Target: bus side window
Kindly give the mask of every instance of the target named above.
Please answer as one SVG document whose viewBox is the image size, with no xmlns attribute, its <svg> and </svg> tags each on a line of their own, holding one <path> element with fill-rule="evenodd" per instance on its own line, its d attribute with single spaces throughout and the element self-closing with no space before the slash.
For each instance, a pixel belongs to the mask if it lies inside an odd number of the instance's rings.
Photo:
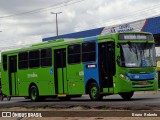
<svg viewBox="0 0 160 120">
<path fill-rule="evenodd" d="M 21 69 L 27 69 L 28 67 L 28 52 L 21 52 L 23 53 L 19 53 L 18 56 L 18 68 Z"/>
<path fill-rule="evenodd" d="M 40 56 L 39 52 L 40 54 L 39 50 L 33 50 L 35 51 L 30 51 L 29 54 L 29 67 L 31 68 L 40 67 Z"/>
<path fill-rule="evenodd" d="M 42 49 L 41 52 L 41 66 L 44 67 L 51 66 L 52 64 L 52 52 L 51 48 L 46 48 L 48 49 Z"/>
<path fill-rule="evenodd" d="M 69 45 L 68 48 L 68 63 L 71 64 L 80 63 L 81 61 L 81 49 L 79 48 L 81 48 L 80 44 L 75 44 L 73 45 Z"/>
<path fill-rule="evenodd" d="M 3 55 L 2 57 L 3 63 L 3 70 L 6 71 L 7 69 L 7 55 Z"/>
<path fill-rule="evenodd" d="M 97 60 L 96 59 L 96 43 L 94 42 L 85 42 L 87 43 L 82 43 L 82 62 L 89 62 Z"/>
</svg>

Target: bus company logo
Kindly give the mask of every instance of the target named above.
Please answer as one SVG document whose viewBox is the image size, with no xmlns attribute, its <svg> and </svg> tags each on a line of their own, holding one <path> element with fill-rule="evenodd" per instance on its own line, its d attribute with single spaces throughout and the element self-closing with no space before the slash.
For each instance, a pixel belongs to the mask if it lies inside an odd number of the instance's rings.
<svg viewBox="0 0 160 120">
<path fill-rule="evenodd" d="M 37 113 L 33 112 L 21 112 L 23 113 L 19 112 L 2 112 L 2 117 L 20 117 L 18 118 L 31 117 L 29 118 L 34 117 L 42 117 L 42 113 L 38 112 Z"/>
<path fill-rule="evenodd" d="M 32 74 L 27 74 L 27 77 L 30 78 L 35 78 L 39 76 L 33 72 Z"/>
<path fill-rule="evenodd" d="M 51 67 L 50 71 L 50 75 L 51 74 L 55 73 L 52 71 L 54 71 Z"/>
<path fill-rule="evenodd" d="M 2 117 L 12 117 L 11 114 L 11 112 L 2 112 Z"/>
<path fill-rule="evenodd" d="M 134 78 L 137 79 L 141 77 L 139 75 L 135 75 Z"/>
<path fill-rule="evenodd" d="M 83 70 L 82 72 L 81 70 L 79 73 L 79 76 L 83 76 L 84 74 Z"/>
<path fill-rule="evenodd" d="M 109 33 L 118 33 L 125 32 L 129 32 L 134 30 L 134 28 L 129 25 L 131 24 L 122 24 L 124 25 L 120 25 L 116 27 L 112 27 L 109 31 Z"/>
</svg>

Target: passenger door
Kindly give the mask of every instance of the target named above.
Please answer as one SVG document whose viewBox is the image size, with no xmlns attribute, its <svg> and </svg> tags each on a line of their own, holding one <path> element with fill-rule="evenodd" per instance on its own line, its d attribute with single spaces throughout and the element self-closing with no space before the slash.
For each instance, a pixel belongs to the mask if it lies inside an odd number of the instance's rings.
<svg viewBox="0 0 160 120">
<path fill-rule="evenodd" d="M 9 80 L 9 84 L 10 94 L 11 95 L 15 96 L 18 95 L 18 87 L 17 72 L 17 55 L 13 55 L 15 56 L 9 56 L 9 72 L 8 70 L 9 74 L 8 73 L 9 77 L 8 75 Z"/>
<path fill-rule="evenodd" d="M 108 89 L 108 92 L 113 92 L 113 76 L 115 73 L 115 49 L 114 42 L 106 42 L 104 43 L 99 43 L 99 75 L 101 87 L 101 89 L 106 88 Z"/>
<path fill-rule="evenodd" d="M 54 71 L 55 87 L 55 93 L 58 94 L 66 94 L 67 92 L 67 88 L 66 73 L 66 48 L 61 48 L 63 49 L 58 49 L 54 50 Z"/>
</svg>

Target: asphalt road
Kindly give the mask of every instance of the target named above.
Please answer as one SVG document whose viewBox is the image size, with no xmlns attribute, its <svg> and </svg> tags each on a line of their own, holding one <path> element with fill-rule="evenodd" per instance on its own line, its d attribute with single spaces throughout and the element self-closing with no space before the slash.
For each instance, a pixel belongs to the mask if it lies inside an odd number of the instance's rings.
<svg viewBox="0 0 160 120">
<path fill-rule="evenodd" d="M 15 97 L 11 98 L 11 101 L 7 101 L 7 100 L 5 97 L 3 101 L 0 101 L 0 109 L 5 108 L 17 107 L 34 108 L 47 108 L 64 109 L 77 107 L 81 107 L 85 109 L 91 109 L 89 108 L 99 109 L 103 109 L 124 110 L 160 110 L 160 91 L 150 92 L 150 91 L 148 92 L 136 92 L 132 98 L 131 100 L 125 101 L 118 95 L 115 95 L 105 96 L 103 100 L 101 101 L 91 101 L 88 96 L 89 95 L 83 95 L 83 96 L 78 98 L 74 98 L 69 101 L 61 101 L 57 99 L 48 99 L 42 102 L 32 102 L 28 99 L 24 99 L 23 97 Z"/>
</svg>

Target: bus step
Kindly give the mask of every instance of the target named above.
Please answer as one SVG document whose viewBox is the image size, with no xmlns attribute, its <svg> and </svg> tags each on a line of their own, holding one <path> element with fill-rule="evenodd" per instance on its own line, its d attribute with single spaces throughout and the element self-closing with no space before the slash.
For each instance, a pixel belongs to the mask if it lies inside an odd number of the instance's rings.
<svg viewBox="0 0 160 120">
<path fill-rule="evenodd" d="M 66 97 L 68 95 L 64 94 L 58 94 L 58 97 Z"/>
</svg>

